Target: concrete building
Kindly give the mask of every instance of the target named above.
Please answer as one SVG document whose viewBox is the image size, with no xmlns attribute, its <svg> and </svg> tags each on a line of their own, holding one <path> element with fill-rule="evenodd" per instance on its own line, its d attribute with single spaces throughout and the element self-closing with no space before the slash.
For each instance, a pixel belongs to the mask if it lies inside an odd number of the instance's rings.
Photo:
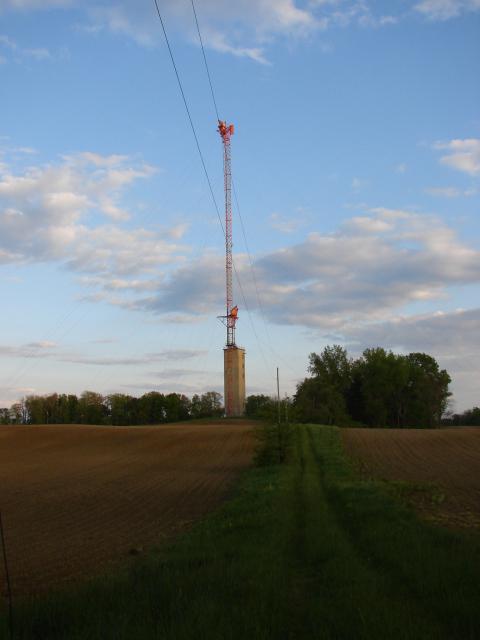
<svg viewBox="0 0 480 640">
<path fill-rule="evenodd" d="M 224 347 L 224 390 L 225 412 L 226 417 L 238 417 L 244 415 L 245 407 L 245 350 L 235 345 Z"/>
</svg>

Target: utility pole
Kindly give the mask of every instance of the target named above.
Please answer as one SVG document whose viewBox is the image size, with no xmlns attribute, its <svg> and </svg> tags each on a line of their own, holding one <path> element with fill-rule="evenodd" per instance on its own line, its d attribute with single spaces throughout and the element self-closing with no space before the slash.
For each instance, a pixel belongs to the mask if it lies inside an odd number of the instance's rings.
<svg viewBox="0 0 480 640">
<path fill-rule="evenodd" d="M 13 613 L 12 592 L 11 588 L 9 571 L 8 567 L 6 546 L 5 535 L 2 518 L 2 514 L 0 510 L 0 536 L 3 555 L 3 561 L 4 565 L 5 575 L 7 590 L 8 608 L 9 632 L 9 636 L 11 640 L 13 639 Z"/>
<path fill-rule="evenodd" d="M 280 425 L 281 419 L 281 413 L 280 396 L 279 375 L 279 370 L 278 366 L 276 370 L 277 372 L 277 403 L 278 421 L 278 425 Z"/>
</svg>

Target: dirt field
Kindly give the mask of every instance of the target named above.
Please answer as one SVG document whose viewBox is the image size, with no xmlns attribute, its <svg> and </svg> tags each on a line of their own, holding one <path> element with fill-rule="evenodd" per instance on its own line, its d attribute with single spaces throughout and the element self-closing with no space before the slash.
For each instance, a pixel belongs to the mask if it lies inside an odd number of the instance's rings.
<svg viewBox="0 0 480 640">
<path fill-rule="evenodd" d="M 381 479 L 407 482 L 406 486 L 399 485 L 398 489 L 417 509 L 423 516 L 448 526 L 480 528 L 480 429 L 466 427 L 432 430 L 396 429 L 342 429 L 341 434 L 346 451 L 358 463 L 365 474 Z"/>
<path fill-rule="evenodd" d="M 0 427 L 0 508 L 3 514 L 13 593 L 34 593 L 60 583 L 101 572 L 111 563 L 164 540 L 213 508 L 225 497 L 235 475 L 251 462 L 254 443 L 250 424 L 246 421 L 230 423 L 169 425 L 158 427 L 100 427 L 68 425 Z M 3 563 L 0 563 L 0 591 L 4 586 Z"/>
</svg>

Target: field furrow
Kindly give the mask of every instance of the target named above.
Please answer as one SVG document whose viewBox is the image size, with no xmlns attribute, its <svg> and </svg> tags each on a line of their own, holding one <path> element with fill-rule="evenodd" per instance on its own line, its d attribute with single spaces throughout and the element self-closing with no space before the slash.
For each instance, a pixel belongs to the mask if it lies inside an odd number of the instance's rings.
<svg viewBox="0 0 480 640">
<path fill-rule="evenodd" d="M 373 477 L 391 481 L 410 483 L 412 487 L 412 499 L 425 514 L 452 525 L 480 527 L 480 428 L 449 428 L 434 430 L 404 429 L 341 429 L 341 435 L 345 449 L 349 456 L 359 462 L 365 472 Z M 435 489 L 429 497 L 427 490 L 429 484 Z M 421 492 L 423 484 L 426 490 Z"/>
<path fill-rule="evenodd" d="M 0 427 L 0 502 L 6 533 L 13 589 L 15 593 L 36 593 L 64 582 L 101 572 L 110 564 L 128 556 L 129 552 L 156 545 L 208 512 L 224 498 L 235 475 L 250 463 L 254 446 L 250 423 L 246 421 L 232 423 L 184 424 L 150 427 L 34 426 Z"/>
</svg>

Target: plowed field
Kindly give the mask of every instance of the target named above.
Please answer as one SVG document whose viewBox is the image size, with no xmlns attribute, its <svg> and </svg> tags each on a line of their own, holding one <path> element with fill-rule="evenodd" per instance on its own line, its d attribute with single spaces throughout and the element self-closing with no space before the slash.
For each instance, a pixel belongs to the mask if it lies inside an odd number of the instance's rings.
<svg viewBox="0 0 480 640">
<path fill-rule="evenodd" d="M 399 429 L 341 429 L 342 439 L 348 455 L 358 462 L 365 473 L 377 478 L 410 483 L 401 489 L 420 512 L 428 518 L 447 525 L 465 527 L 480 527 L 480 428 L 464 428 L 431 430 Z"/>
<path fill-rule="evenodd" d="M 64 582 L 101 572 L 111 563 L 160 542 L 212 509 L 225 497 L 235 475 L 251 462 L 254 445 L 251 425 L 246 421 L 227 423 L 166 425 L 158 427 L 102 427 L 69 425 L 0 427 L 0 508 L 3 515 L 13 593 L 35 593 Z M 3 567 L 0 563 L 0 584 L 4 584 Z"/>
</svg>

